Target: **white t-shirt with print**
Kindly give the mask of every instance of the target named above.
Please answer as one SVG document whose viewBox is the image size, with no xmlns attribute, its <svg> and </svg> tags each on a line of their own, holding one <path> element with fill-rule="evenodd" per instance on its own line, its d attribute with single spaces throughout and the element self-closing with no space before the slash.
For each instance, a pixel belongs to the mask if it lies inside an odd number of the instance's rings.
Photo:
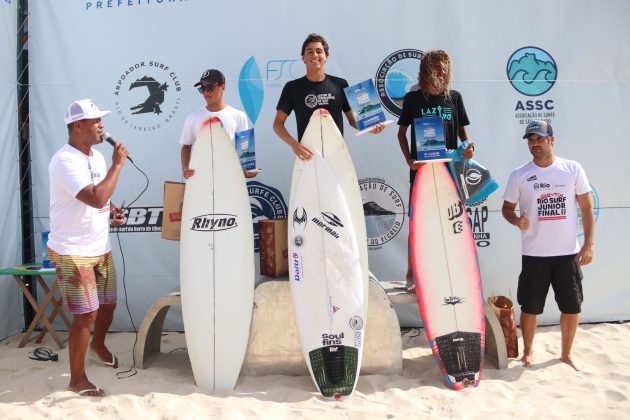
<svg viewBox="0 0 630 420">
<path fill-rule="evenodd" d="M 76 198 L 77 194 L 88 185 L 100 183 L 106 175 L 107 169 L 104 157 L 98 150 L 92 148 L 92 156 L 88 156 L 70 145 L 66 144 L 54 154 L 49 164 L 50 198 L 50 232 L 47 245 L 57 253 L 63 255 L 86 256 L 99 256 L 111 251 L 109 236 L 110 204 L 109 199 L 103 208 L 98 209 L 87 205 Z"/>
<path fill-rule="evenodd" d="M 570 255 L 579 252 L 579 245 L 577 239 L 578 217 L 577 195 L 581 195 L 591 191 L 585 171 L 578 162 L 556 157 L 550 166 L 543 168 L 538 166 L 531 161 L 513 171 L 508 181 L 503 199 L 511 203 L 518 203 L 521 213 L 525 210 L 529 221 L 529 229 L 521 231 L 522 241 L 522 254 L 529 256 L 553 256 Z"/>
<path fill-rule="evenodd" d="M 194 144 L 198 130 L 202 123 L 213 117 L 217 117 L 221 120 L 222 124 L 231 140 L 234 142 L 235 133 L 243 131 L 248 129 L 248 125 L 247 118 L 244 112 L 228 105 L 220 111 L 216 112 L 212 112 L 203 107 L 189 114 L 185 120 L 180 138 L 180 144 L 185 145 L 190 145 Z"/>
</svg>

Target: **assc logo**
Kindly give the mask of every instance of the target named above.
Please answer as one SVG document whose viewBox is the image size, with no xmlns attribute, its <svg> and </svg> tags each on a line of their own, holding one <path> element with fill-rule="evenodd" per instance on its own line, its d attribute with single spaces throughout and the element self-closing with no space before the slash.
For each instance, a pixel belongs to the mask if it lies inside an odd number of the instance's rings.
<svg viewBox="0 0 630 420">
<path fill-rule="evenodd" d="M 385 58 L 378 68 L 375 77 L 376 90 L 383 106 L 392 114 L 399 117 L 402 110 L 402 104 L 405 94 L 413 89 L 417 89 L 417 82 L 420 62 L 424 52 L 414 49 L 403 49 L 394 52 Z"/>
<path fill-rule="evenodd" d="M 160 129 L 166 124 L 170 122 L 179 109 L 181 101 L 181 84 L 176 73 L 165 63 L 151 60 L 147 61 L 136 61 L 121 71 L 113 90 L 115 101 L 115 113 L 125 125 L 134 130 L 141 132 L 155 131 Z"/>
<path fill-rule="evenodd" d="M 513 87 L 522 94 L 529 96 L 539 96 L 549 91 L 553 86 L 557 78 L 557 66 L 554 60 L 549 53 L 538 47 L 529 46 L 521 48 L 513 53 L 510 57 L 507 63 L 507 73 L 508 79 Z"/>
<path fill-rule="evenodd" d="M 404 203 L 399 193 L 386 183 L 383 179 L 377 178 L 359 179 L 359 184 L 362 197 L 366 226 L 368 246 L 369 250 L 374 250 L 381 249 L 383 245 L 395 237 L 399 232 L 403 226 L 405 214 Z"/>
<path fill-rule="evenodd" d="M 508 60 L 506 70 L 508 79 L 516 91 L 529 97 L 537 97 L 549 92 L 555 83 L 558 75 L 558 69 L 555 61 L 549 53 L 539 47 L 527 46 L 519 49 L 512 54 Z M 515 117 L 522 126 L 536 119 L 549 121 L 556 116 L 554 100 L 549 98 L 541 97 L 536 99 L 518 99 L 514 107 Z"/>
<path fill-rule="evenodd" d="M 259 230 L 258 221 L 266 219 L 276 219 L 287 218 L 287 205 L 282 195 L 279 190 L 270 186 L 261 183 L 257 181 L 249 181 L 247 184 L 253 223 L 254 241 L 255 252 L 259 252 Z"/>
</svg>

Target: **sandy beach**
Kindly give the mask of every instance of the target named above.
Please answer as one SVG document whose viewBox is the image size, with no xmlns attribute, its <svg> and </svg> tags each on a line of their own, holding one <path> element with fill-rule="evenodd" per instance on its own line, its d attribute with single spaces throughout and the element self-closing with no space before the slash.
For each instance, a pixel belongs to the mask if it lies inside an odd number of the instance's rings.
<svg viewBox="0 0 630 420">
<path fill-rule="evenodd" d="M 65 390 L 69 377 L 67 349 L 58 350 L 48 337 L 43 344 L 59 354 L 59 362 L 30 360 L 29 355 L 37 345 L 31 344 L 18 350 L 19 334 L 0 341 L 0 419 L 68 418 L 73 419 L 107 418 L 126 419 L 154 418 L 159 419 L 192 418 L 331 419 L 446 418 L 488 418 L 551 419 L 582 418 L 611 419 L 630 418 L 630 323 L 580 325 L 573 351 L 579 372 L 560 362 L 560 332 L 558 326 L 539 328 L 535 340 L 535 359 L 533 368 L 526 369 L 515 359 L 510 359 L 507 369 L 500 370 L 490 362 L 485 365 L 482 383 L 478 388 L 455 392 L 444 387 L 423 330 L 413 329 L 403 331 L 403 374 L 394 376 L 373 375 L 361 376 L 353 398 L 339 403 L 323 401 L 316 392 L 311 378 L 306 376 L 282 376 L 240 377 L 234 391 L 205 394 L 195 386 L 185 347 L 184 333 L 165 333 L 162 340 L 162 352 L 151 360 L 148 367 L 132 376 L 122 372 L 132 365 L 134 333 L 110 333 L 106 343 L 119 357 L 121 368 L 115 370 L 105 367 L 88 357 L 86 364 L 88 377 L 107 392 L 106 398 L 83 397 Z"/>
</svg>

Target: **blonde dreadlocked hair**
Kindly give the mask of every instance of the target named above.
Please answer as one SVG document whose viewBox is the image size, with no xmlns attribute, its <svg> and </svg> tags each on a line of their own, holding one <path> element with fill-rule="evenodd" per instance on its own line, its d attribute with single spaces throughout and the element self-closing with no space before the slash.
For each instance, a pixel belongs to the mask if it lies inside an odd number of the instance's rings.
<svg viewBox="0 0 630 420">
<path fill-rule="evenodd" d="M 441 63 L 447 66 L 447 75 L 445 84 L 441 88 L 447 98 L 450 98 L 450 93 L 452 81 L 452 61 L 450 55 L 446 52 L 442 50 L 432 50 L 424 53 L 421 60 L 418 76 L 418 83 L 421 91 L 426 94 L 434 89 L 431 88 L 441 85 L 435 73 L 433 66 L 436 63 Z"/>
</svg>

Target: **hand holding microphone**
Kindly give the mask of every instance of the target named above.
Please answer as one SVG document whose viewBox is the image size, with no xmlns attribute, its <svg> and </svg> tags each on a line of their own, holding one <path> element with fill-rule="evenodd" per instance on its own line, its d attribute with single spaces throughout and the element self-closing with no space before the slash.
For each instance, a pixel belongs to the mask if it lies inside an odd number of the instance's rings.
<svg viewBox="0 0 630 420">
<path fill-rule="evenodd" d="M 112 206 L 112 211 L 113 215 L 110 222 L 112 225 L 117 226 L 124 224 L 126 217 L 124 212 L 124 208 L 125 202 L 124 200 L 120 206 L 121 207 L 117 207 L 113 205 Z"/>
<path fill-rule="evenodd" d="M 118 152 L 123 155 L 122 159 L 127 158 L 130 162 L 134 163 L 134 162 L 128 154 L 127 149 L 121 144 L 119 144 L 119 148 L 116 147 L 116 142 L 112 137 L 110 133 L 106 132 L 104 132 L 101 136 L 102 140 L 103 140 L 110 144 Z"/>
</svg>

